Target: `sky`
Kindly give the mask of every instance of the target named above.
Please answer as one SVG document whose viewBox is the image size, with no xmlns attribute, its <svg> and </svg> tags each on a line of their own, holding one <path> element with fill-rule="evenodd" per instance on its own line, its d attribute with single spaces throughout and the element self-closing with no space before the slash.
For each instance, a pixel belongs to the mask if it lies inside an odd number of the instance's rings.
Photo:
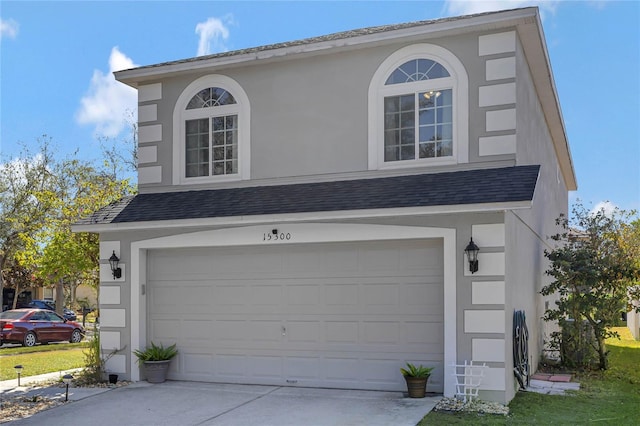
<svg viewBox="0 0 640 426">
<path fill-rule="evenodd" d="M 75 155 L 93 161 L 100 157 L 100 139 L 109 138 L 117 143 L 127 136 L 127 118 L 136 113 L 136 91 L 113 79 L 113 71 L 209 54 L 294 40 L 358 28 L 538 5 L 541 12 L 546 42 L 578 182 L 578 190 L 570 193 L 570 204 L 580 200 L 587 208 L 616 207 L 625 210 L 640 209 L 640 2 L 591 0 L 577 1 L 524 1 L 520 0 L 460 1 L 91 1 L 54 1 L 0 0 L 0 159 L 4 162 L 16 157 L 24 144 L 33 149 L 44 134 L 51 139 L 61 155 Z"/>
</svg>

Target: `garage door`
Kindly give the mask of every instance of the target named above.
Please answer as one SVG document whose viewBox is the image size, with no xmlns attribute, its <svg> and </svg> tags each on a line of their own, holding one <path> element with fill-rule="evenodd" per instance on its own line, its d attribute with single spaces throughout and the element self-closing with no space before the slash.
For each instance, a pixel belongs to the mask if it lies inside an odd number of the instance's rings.
<svg viewBox="0 0 640 426">
<path fill-rule="evenodd" d="M 441 240 L 431 240 L 246 247 L 149 250 L 147 287 L 148 303 L 148 340 L 168 343 L 177 342 L 180 354 L 173 363 L 169 377 L 173 379 L 216 382 L 382 390 L 401 390 L 406 387 L 398 369 L 408 360 L 438 367 L 429 381 L 429 390 L 442 392 L 443 383 L 443 254 Z"/>
</svg>

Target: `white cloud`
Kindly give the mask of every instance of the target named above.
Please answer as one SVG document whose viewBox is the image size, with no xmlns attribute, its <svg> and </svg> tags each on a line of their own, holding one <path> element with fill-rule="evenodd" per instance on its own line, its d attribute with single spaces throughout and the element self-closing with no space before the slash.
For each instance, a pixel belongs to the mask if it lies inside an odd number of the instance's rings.
<svg viewBox="0 0 640 426">
<path fill-rule="evenodd" d="M 129 112 L 137 111 L 137 94 L 136 90 L 122 83 L 116 81 L 113 72 L 138 66 L 115 46 L 111 51 L 109 59 L 109 70 L 106 74 L 99 70 L 94 70 L 88 91 L 84 97 L 80 100 L 81 106 L 76 114 L 76 121 L 81 124 L 94 124 L 97 135 L 109 137 L 115 137 L 122 131 L 126 124 L 126 116 Z M 133 118 L 137 120 L 137 116 Z"/>
<path fill-rule="evenodd" d="M 510 9 L 534 6 L 539 6 L 542 15 L 546 12 L 553 14 L 559 1 L 549 0 L 445 0 L 444 9 L 447 15 L 454 16 Z"/>
<path fill-rule="evenodd" d="M 608 201 L 602 201 L 594 206 L 594 207 L 589 214 L 594 215 L 600 211 L 604 211 L 603 212 L 606 217 L 613 217 L 615 212 L 619 210 L 618 206 Z"/>
<path fill-rule="evenodd" d="M 7 37 L 12 39 L 17 37 L 19 30 L 19 23 L 12 19 L 5 20 L 0 17 L 0 39 L 3 39 Z"/>
<path fill-rule="evenodd" d="M 228 25 L 232 23 L 232 19 L 230 15 L 228 15 L 222 19 L 214 17 L 209 18 L 204 22 L 198 23 L 195 28 L 195 33 L 199 35 L 199 41 L 198 45 L 197 56 L 208 55 L 214 53 L 224 52 L 228 50 L 225 43 L 229 36 L 229 32 Z"/>
</svg>

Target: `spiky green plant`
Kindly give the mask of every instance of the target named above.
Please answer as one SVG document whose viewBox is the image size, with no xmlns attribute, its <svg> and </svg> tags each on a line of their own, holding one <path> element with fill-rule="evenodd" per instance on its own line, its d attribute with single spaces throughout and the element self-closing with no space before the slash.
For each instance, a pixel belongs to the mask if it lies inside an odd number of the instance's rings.
<svg viewBox="0 0 640 426">
<path fill-rule="evenodd" d="M 175 343 L 170 346 L 166 347 L 161 344 L 157 345 L 152 341 L 150 346 L 143 350 L 134 350 L 133 354 L 137 357 L 138 363 L 142 363 L 146 361 L 160 361 L 169 360 L 176 356 L 178 352 L 177 348 Z"/>
<path fill-rule="evenodd" d="M 434 369 L 434 367 L 425 367 L 422 365 L 417 366 L 408 362 L 406 365 L 407 368 L 400 368 L 401 373 L 405 376 L 422 378 L 429 377 Z"/>
</svg>

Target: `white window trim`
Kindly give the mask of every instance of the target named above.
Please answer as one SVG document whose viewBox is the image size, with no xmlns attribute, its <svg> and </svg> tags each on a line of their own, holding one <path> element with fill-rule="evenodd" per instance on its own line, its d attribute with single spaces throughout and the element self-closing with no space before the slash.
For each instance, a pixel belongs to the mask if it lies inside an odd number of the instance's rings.
<svg viewBox="0 0 640 426">
<path fill-rule="evenodd" d="M 368 93 L 368 170 L 393 169 L 434 165 L 442 165 L 468 163 L 469 151 L 469 134 L 468 130 L 469 122 L 468 79 L 467 72 L 458 58 L 445 48 L 431 44 L 421 43 L 402 48 L 393 53 L 378 67 L 371 80 Z M 384 162 L 384 97 L 423 90 L 435 89 L 453 89 L 453 104 L 452 115 L 454 120 L 453 133 L 453 155 L 449 157 L 441 157 L 388 162 Z M 397 68 L 408 61 L 422 58 L 430 59 L 440 63 L 450 72 L 450 77 L 416 82 L 396 84 L 384 86 L 388 76 Z"/>
<path fill-rule="evenodd" d="M 240 85 L 235 80 L 223 75 L 215 74 L 201 77 L 189 84 L 183 91 L 176 102 L 173 114 L 173 184 L 178 185 L 245 180 L 250 179 L 250 106 L 248 97 Z M 238 174 L 196 177 L 186 178 L 185 173 L 185 121 L 193 118 L 195 113 L 200 118 L 200 111 L 186 110 L 187 105 L 194 95 L 209 87 L 220 87 L 232 94 L 238 104 L 215 107 L 216 112 L 212 116 L 238 114 Z"/>
</svg>

